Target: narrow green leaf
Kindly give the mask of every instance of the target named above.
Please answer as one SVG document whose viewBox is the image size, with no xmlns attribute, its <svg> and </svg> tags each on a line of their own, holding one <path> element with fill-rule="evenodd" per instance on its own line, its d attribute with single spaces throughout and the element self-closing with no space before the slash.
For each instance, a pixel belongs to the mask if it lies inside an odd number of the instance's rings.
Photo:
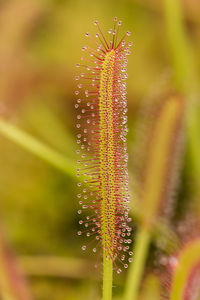
<svg viewBox="0 0 200 300">
<path fill-rule="evenodd" d="M 191 285 L 190 287 L 190 282 L 191 282 L 195 273 L 192 272 L 197 268 L 195 267 L 200 267 L 200 239 L 198 239 L 191 242 L 183 248 L 180 254 L 178 264 L 175 270 L 173 278 L 172 288 L 170 300 L 182 300 L 186 299 L 185 297 L 186 289 L 190 289 Z M 191 290 L 190 291 L 191 298 L 186 298 L 189 300 L 189 299 L 193 299 L 192 295 L 196 293 L 195 292 Z M 196 285 L 195 289 L 198 288 Z"/>
<path fill-rule="evenodd" d="M 178 91 L 182 94 L 186 96 L 187 100 L 186 104 L 187 106 L 186 112 L 187 112 L 186 120 L 189 152 L 190 160 L 192 164 L 194 171 L 193 173 L 196 178 L 196 183 L 197 191 L 199 188 L 200 161 L 199 159 L 199 147 L 198 147 L 200 138 L 199 133 L 197 126 L 199 118 L 199 114 L 198 114 L 195 106 L 198 101 L 197 95 L 199 88 L 199 84 L 197 78 L 197 71 L 192 48 L 189 42 L 183 20 L 181 4 L 181 0 L 163 0 L 166 25 L 166 29 L 169 43 L 169 50 L 171 53 L 172 61 L 174 69 L 175 86 Z"/>
<path fill-rule="evenodd" d="M 2 119 L 0 119 L 0 133 L 11 141 L 15 143 L 28 151 L 33 154 L 55 167 L 69 176 L 77 180 L 76 173 L 75 163 L 49 147 L 27 133 L 23 132 L 23 131 L 12 124 Z"/>
</svg>

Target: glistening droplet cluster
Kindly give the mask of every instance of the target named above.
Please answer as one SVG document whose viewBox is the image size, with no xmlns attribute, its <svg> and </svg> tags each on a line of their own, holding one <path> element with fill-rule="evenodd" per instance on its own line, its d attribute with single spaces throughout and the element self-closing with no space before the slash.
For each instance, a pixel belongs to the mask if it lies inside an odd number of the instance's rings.
<svg viewBox="0 0 200 300">
<path fill-rule="evenodd" d="M 77 67 L 81 69 L 80 74 L 74 78 L 78 81 L 76 93 L 77 99 L 75 106 L 77 110 L 77 143 L 79 147 L 77 153 L 79 156 L 78 163 L 77 176 L 85 179 L 77 184 L 80 190 L 78 196 L 81 208 L 77 211 L 82 217 L 79 223 L 83 229 L 78 231 L 78 235 L 85 235 L 92 238 L 81 248 L 85 251 L 88 246 L 91 246 L 95 254 L 99 249 L 99 256 L 103 253 L 109 261 L 111 258 L 118 273 L 121 273 L 121 265 L 125 268 L 129 267 L 127 263 L 132 261 L 130 248 L 131 238 L 131 228 L 129 224 L 132 219 L 128 216 L 129 208 L 128 171 L 127 164 L 128 158 L 126 140 L 127 130 L 127 102 L 126 97 L 127 57 L 130 53 L 130 49 L 132 42 L 125 41 L 130 34 L 129 31 L 119 39 L 121 22 L 115 18 L 113 28 L 108 31 L 109 40 L 104 35 L 96 20 L 93 24 L 99 29 L 94 38 L 87 32 L 86 36 L 94 46 L 85 46 L 81 49 L 86 55 L 80 58 L 82 62 L 77 64 Z"/>
</svg>

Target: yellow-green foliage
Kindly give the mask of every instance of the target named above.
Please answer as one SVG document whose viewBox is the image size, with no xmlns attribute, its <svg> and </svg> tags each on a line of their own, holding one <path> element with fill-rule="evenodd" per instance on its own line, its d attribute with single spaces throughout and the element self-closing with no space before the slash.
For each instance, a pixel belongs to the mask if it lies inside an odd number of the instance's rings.
<svg viewBox="0 0 200 300">
<path fill-rule="evenodd" d="M 147 150 L 146 161 L 146 167 L 142 192 L 142 200 L 141 208 L 142 221 L 148 226 L 152 224 L 156 219 L 163 200 L 166 199 L 166 195 L 171 177 L 174 170 L 174 156 L 176 153 L 179 132 L 183 111 L 183 101 L 177 97 L 171 97 L 165 101 L 154 122 L 153 130 Z"/>
<path fill-rule="evenodd" d="M 190 289 L 191 288 L 190 283 L 192 273 L 195 269 L 196 267 L 200 267 L 200 240 L 199 238 L 195 240 L 186 245 L 181 251 L 179 256 L 178 263 L 174 272 L 172 287 L 171 295 L 170 299 L 173 300 L 178 300 L 176 299 L 182 300 L 186 299 L 185 296 L 186 289 Z M 192 297 L 194 291 L 190 291 L 191 298 L 187 298 L 188 300 L 193 299 Z M 200 288 L 196 286 L 193 288 L 197 289 Z"/>
</svg>

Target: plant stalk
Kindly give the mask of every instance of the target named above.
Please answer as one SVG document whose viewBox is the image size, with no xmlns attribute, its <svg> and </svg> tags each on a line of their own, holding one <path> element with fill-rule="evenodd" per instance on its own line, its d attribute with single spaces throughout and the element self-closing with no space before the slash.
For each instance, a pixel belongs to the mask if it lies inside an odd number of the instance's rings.
<svg viewBox="0 0 200 300">
<path fill-rule="evenodd" d="M 151 234 L 150 230 L 144 225 L 139 228 L 135 244 L 135 253 L 133 256 L 133 262 L 130 266 L 125 288 L 125 293 L 124 300 L 136 300 L 138 295 L 139 286 L 141 281 L 143 271 L 147 255 L 150 242 L 151 238 Z"/>
<path fill-rule="evenodd" d="M 185 94 L 193 92 L 197 85 L 195 78 L 196 76 L 196 72 L 195 67 L 192 50 L 189 42 L 187 36 L 186 31 L 184 25 L 181 6 L 181 1 L 179 0 L 176 1 L 172 0 L 165 0 L 163 1 L 165 17 L 167 34 L 170 48 L 169 49 L 171 53 L 173 66 L 175 71 L 174 75 L 175 79 L 176 88 L 181 92 L 185 93 Z"/>
<path fill-rule="evenodd" d="M 112 298 L 112 290 L 113 272 L 113 264 L 112 259 L 106 259 L 106 252 L 107 251 L 103 250 L 103 300 L 111 300 Z"/>
<path fill-rule="evenodd" d="M 200 171 L 200 161 L 199 157 L 198 148 L 199 135 L 197 127 L 196 127 L 199 123 L 199 118 L 195 105 L 197 103 L 197 99 L 196 94 L 199 88 L 197 80 L 197 73 L 193 55 L 191 46 L 190 46 L 185 29 L 182 15 L 181 2 L 180 0 L 175 1 L 173 0 L 164 0 L 164 11 L 165 15 L 166 27 L 169 43 L 169 47 L 171 51 L 172 61 L 174 69 L 174 74 L 175 84 L 178 91 L 187 97 L 187 112 L 186 121 L 189 153 L 192 165 L 193 165 L 195 175 L 197 179 L 197 190 L 198 186 Z"/>
<path fill-rule="evenodd" d="M 76 173 L 75 164 L 69 160 L 61 154 L 39 141 L 30 135 L 24 132 L 20 129 L 8 122 L 4 120 L 0 119 L 0 133 L 7 138 L 18 145 L 22 147 L 43 160 L 47 162 L 61 171 L 77 180 Z"/>
</svg>

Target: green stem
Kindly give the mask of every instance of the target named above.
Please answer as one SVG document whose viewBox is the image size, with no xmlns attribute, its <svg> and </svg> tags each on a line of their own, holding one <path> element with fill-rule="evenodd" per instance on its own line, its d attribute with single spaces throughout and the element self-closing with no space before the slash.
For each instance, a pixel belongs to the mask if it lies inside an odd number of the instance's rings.
<svg viewBox="0 0 200 300">
<path fill-rule="evenodd" d="M 111 300 L 112 298 L 112 290 L 113 272 L 113 263 L 111 259 L 106 260 L 106 252 L 107 251 L 103 250 L 103 300 Z"/>
<path fill-rule="evenodd" d="M 124 300 L 136 300 L 137 298 L 140 283 L 147 255 L 151 237 L 151 234 L 147 227 L 142 226 L 137 234 L 136 242 L 135 247 L 134 260 L 130 267 L 127 280 L 126 282 L 125 291 L 125 295 Z"/>
<path fill-rule="evenodd" d="M 4 120 L 0 119 L 0 133 L 13 142 L 27 150 L 38 157 L 49 163 L 61 171 L 72 177 L 77 179 L 76 174 L 75 164 L 62 155 L 58 153 L 54 150 L 47 146 L 30 135 L 24 132 L 20 129 L 16 127 L 8 122 Z"/>
<path fill-rule="evenodd" d="M 181 7 L 180 0 L 164 0 L 164 10 L 166 22 L 166 27 L 172 59 L 173 64 L 175 72 L 174 77 L 175 75 L 175 81 L 177 89 L 181 92 L 187 93 L 193 91 L 195 88 L 196 84 L 195 80 L 190 80 L 195 78 L 196 72 L 191 48 L 186 34 L 183 20 Z"/>
<path fill-rule="evenodd" d="M 189 138 L 188 147 L 188 152 L 190 160 L 189 163 L 191 164 L 192 168 L 192 176 L 194 173 L 194 179 L 196 183 L 197 190 L 199 190 L 199 186 L 200 168 L 200 160 L 199 151 L 200 147 L 199 130 L 199 112 L 194 108 L 196 107 L 189 107 L 188 111 L 187 112 L 187 118 L 188 140 Z"/>
<path fill-rule="evenodd" d="M 193 168 L 197 183 L 196 185 L 198 191 L 199 187 L 200 163 L 198 147 L 199 142 L 199 133 L 198 129 L 199 119 L 198 113 L 196 111 L 195 103 L 193 100 L 195 94 L 199 87 L 197 80 L 197 73 L 193 55 L 185 30 L 182 14 L 181 5 L 181 0 L 164 0 L 164 8 L 166 23 L 166 28 L 172 57 L 175 74 L 175 82 L 177 90 L 183 94 L 187 97 L 187 106 L 186 113 L 187 111 L 186 121 L 188 141 L 189 154 L 191 162 L 194 168 Z"/>
</svg>

